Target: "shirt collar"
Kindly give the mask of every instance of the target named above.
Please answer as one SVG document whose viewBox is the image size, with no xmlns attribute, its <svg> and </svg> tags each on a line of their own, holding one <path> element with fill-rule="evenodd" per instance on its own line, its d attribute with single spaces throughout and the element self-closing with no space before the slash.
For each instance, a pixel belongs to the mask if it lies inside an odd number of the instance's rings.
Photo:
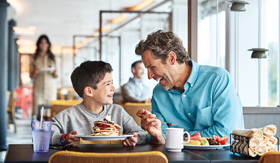
<svg viewBox="0 0 280 163">
<path fill-rule="evenodd" d="M 195 83 L 198 77 L 199 69 L 199 65 L 195 62 L 192 60 L 191 60 L 187 63 L 192 66 L 192 68 L 191 73 L 187 81 L 184 86 L 185 90 L 190 86 L 192 87 Z"/>
<path fill-rule="evenodd" d="M 139 79 L 133 78 L 132 79 L 134 82 L 135 83 L 138 85 L 141 85 L 142 83 L 142 81 L 137 80 Z"/>
<path fill-rule="evenodd" d="M 190 75 L 187 81 L 184 85 L 184 87 L 185 91 L 189 89 L 188 88 L 193 86 L 196 81 L 198 77 L 199 69 L 199 65 L 195 62 L 192 60 L 188 60 L 190 61 L 186 64 L 190 64 L 188 65 L 192 66 L 191 74 Z M 177 90 L 170 89 L 166 91 L 170 92 L 174 93 L 179 91 Z"/>
</svg>

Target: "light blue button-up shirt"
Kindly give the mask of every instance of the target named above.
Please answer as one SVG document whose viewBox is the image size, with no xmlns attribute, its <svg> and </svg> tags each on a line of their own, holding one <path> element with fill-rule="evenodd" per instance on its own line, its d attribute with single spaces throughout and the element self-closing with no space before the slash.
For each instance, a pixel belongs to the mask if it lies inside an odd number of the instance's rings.
<svg viewBox="0 0 280 163">
<path fill-rule="evenodd" d="M 177 123 L 177 126 L 172 126 L 176 128 L 183 128 L 191 134 L 198 132 L 204 137 L 208 137 L 212 138 L 213 135 L 224 136 L 230 137 L 229 136 L 233 129 L 239 128 L 244 129 L 244 124 L 242 106 L 238 95 L 235 89 L 231 78 L 229 74 L 225 69 L 218 67 L 199 65 L 193 61 L 188 62 L 192 65 L 192 71 L 187 81 L 184 86 L 185 92 L 180 92 L 177 90 L 163 90 L 161 85 L 159 84 L 154 88 L 152 100 L 152 113 L 156 114 L 157 118 L 169 123 Z M 168 126 L 162 123 L 162 131 L 165 138 L 165 130 Z"/>
</svg>

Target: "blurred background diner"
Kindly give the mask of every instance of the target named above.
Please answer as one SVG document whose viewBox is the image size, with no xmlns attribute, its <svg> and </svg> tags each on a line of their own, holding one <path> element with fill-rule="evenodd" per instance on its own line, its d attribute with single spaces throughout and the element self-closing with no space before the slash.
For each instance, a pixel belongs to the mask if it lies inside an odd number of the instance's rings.
<svg viewBox="0 0 280 163">
<path fill-rule="evenodd" d="M 117 1 L 111 0 L 98 1 L 94 0 L 79 1 L 71 0 L 47 0 L 43 1 L 33 0 L 0 0 L 0 94 L 0 151 L 0 162 L 4 159 L 8 144 L 15 144 L 32 143 L 30 123 L 32 112 L 37 115 L 37 106 L 33 107 L 33 102 L 45 106 L 44 119 L 48 120 L 53 116 L 61 111 L 82 101 L 74 91 L 71 84 L 70 75 L 74 68 L 85 60 L 100 60 L 110 63 L 113 68 L 112 76 L 116 90 L 113 98 L 115 105 L 124 99 L 120 88 L 133 76 L 130 65 L 142 57 L 135 54 L 135 46 L 140 40 L 145 39 L 147 35 L 158 30 L 172 31 L 182 39 L 184 46 L 192 59 L 199 64 L 217 66 L 224 68 L 229 72 L 242 102 L 245 128 L 262 127 L 272 123 L 280 127 L 280 113 L 280 74 L 279 35 L 280 5 L 278 0 L 247 0 L 248 4 L 236 9 L 230 0 L 121 0 Z M 42 34 L 46 34 L 52 43 L 48 42 L 55 59 L 56 78 L 52 78 L 54 91 L 49 88 L 45 89 L 47 93 L 52 92 L 51 99 L 43 103 L 38 103 L 36 92 L 32 78 L 34 68 L 31 68 L 36 50 L 36 43 Z M 128 102 L 121 103 L 128 113 L 133 116 L 139 108 L 145 108 L 151 110 L 151 104 Z M 148 89 L 152 91 L 157 82 L 148 79 L 145 68 L 142 80 L 147 85 Z M 134 117 L 139 124 L 140 120 Z"/>
<path fill-rule="evenodd" d="M 131 66 L 131 71 L 133 75 L 133 77 L 128 79 L 130 80 L 121 87 L 121 92 L 123 97 L 123 101 L 124 103 L 126 102 L 145 103 L 150 103 L 152 94 L 148 87 L 143 81 L 144 75 L 145 70 L 143 62 L 140 60 L 133 62 L 133 64 Z"/>
<path fill-rule="evenodd" d="M 38 39 L 37 43 L 36 44 L 36 49 L 35 53 L 32 58 L 31 66 L 30 71 L 30 77 L 33 81 L 33 104 L 32 115 L 35 116 L 35 120 L 38 114 L 38 117 L 40 117 L 38 113 L 39 113 L 40 108 L 38 107 L 44 107 L 44 105 L 49 105 L 51 101 L 53 101 L 57 99 L 56 90 L 56 81 L 53 79 L 57 78 L 56 62 L 55 57 L 51 50 L 51 43 L 49 39 L 46 35 L 41 35 Z"/>
</svg>

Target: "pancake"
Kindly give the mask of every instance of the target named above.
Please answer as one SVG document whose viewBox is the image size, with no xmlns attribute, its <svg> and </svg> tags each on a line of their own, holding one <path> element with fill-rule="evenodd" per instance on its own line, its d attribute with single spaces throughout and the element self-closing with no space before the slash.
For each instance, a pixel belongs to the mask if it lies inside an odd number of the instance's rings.
<svg viewBox="0 0 280 163">
<path fill-rule="evenodd" d="M 119 125 L 112 121 L 110 121 L 105 118 L 104 119 L 103 121 L 96 121 L 95 120 L 93 129 L 94 133 L 90 135 L 93 136 L 118 136 L 120 132 L 120 128 L 121 128 Z"/>
</svg>

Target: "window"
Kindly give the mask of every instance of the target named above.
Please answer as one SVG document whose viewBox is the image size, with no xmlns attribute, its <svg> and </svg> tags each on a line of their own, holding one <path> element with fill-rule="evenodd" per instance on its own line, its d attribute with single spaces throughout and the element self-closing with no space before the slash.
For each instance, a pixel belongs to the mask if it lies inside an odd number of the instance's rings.
<svg viewBox="0 0 280 163">
<path fill-rule="evenodd" d="M 223 67 L 228 69 L 235 83 L 237 92 L 239 93 L 243 106 L 274 106 L 279 105 L 280 98 L 279 96 L 280 74 L 279 41 L 279 0 L 271 0 L 267 1 L 263 0 L 247 0 L 248 4 L 245 12 L 238 12 L 230 11 L 230 4 L 221 0 L 198 0 L 198 63 L 203 64 Z M 252 52 L 247 50 L 253 48 L 264 48 L 269 49 L 269 56 L 265 59 L 257 59 L 251 58 Z M 230 61 L 225 62 L 226 55 Z M 226 31 L 230 31 L 228 34 L 226 38 Z"/>
</svg>

